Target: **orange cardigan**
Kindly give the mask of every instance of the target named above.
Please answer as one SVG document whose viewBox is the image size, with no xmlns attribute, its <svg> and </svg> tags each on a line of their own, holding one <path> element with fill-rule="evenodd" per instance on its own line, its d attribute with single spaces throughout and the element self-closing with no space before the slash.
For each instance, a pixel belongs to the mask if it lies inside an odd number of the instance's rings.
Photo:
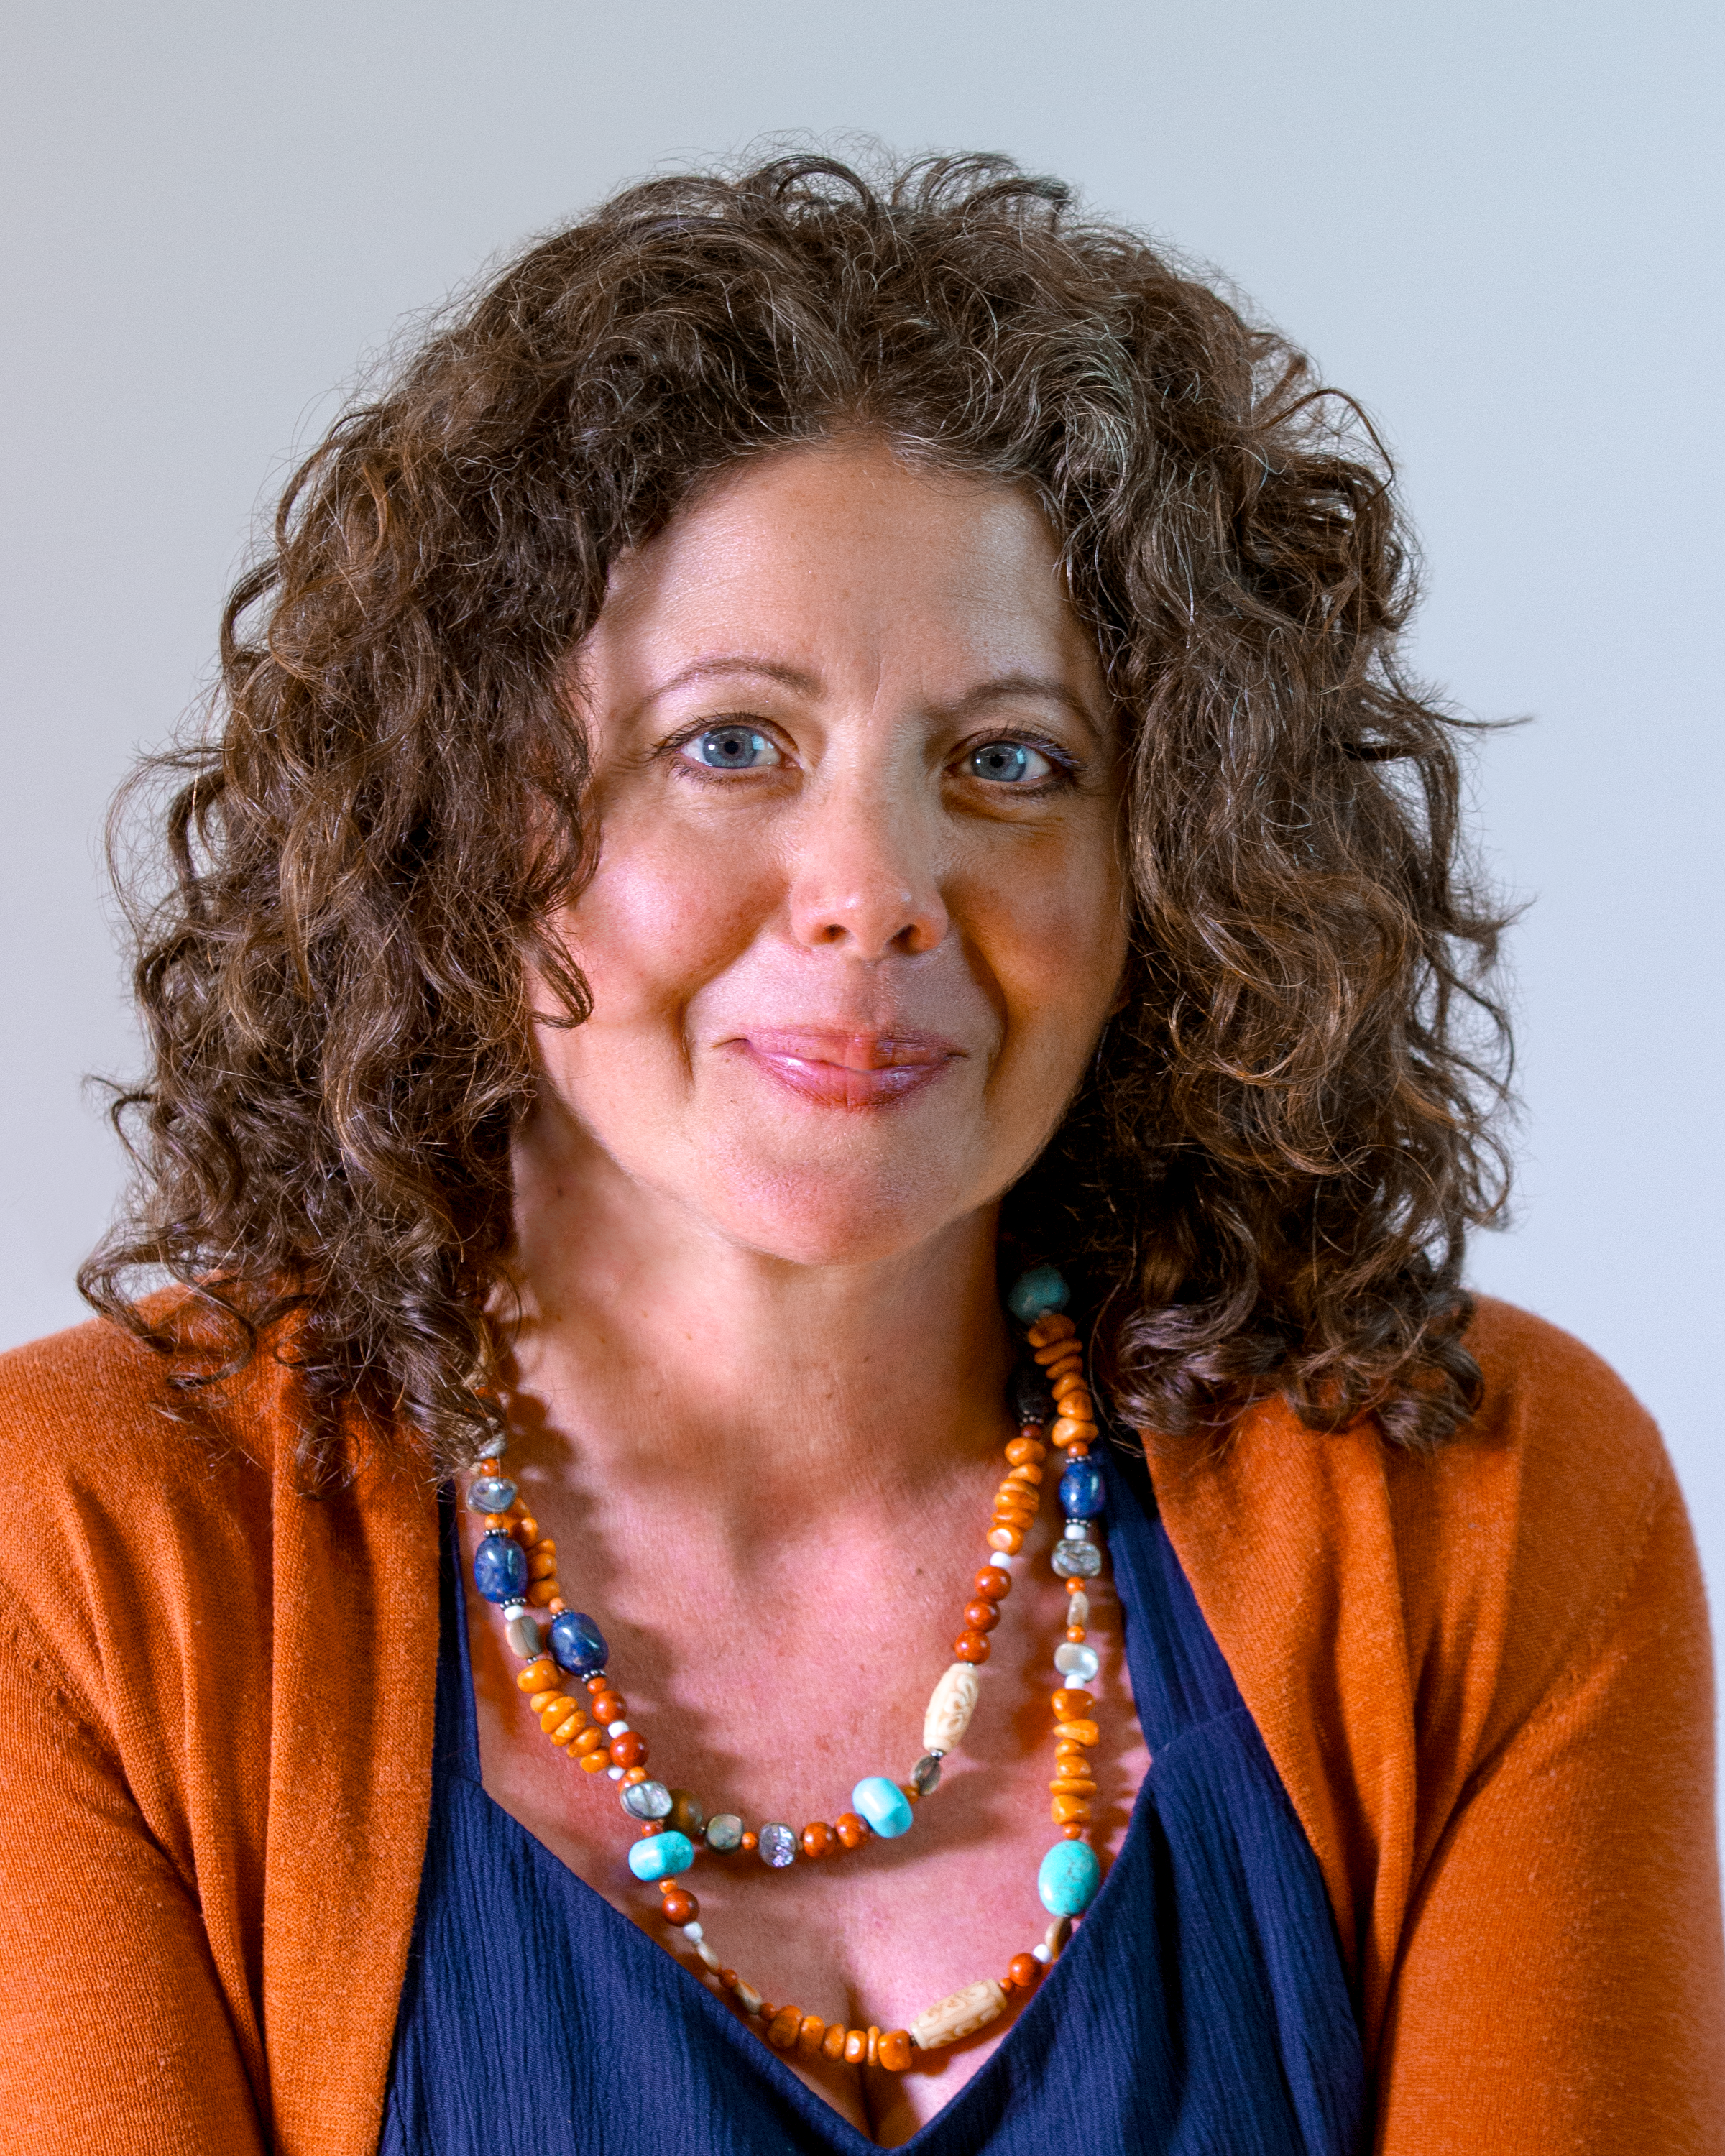
<svg viewBox="0 0 1725 2156">
<path fill-rule="evenodd" d="M 1485 1305 L 1470 1339 L 1488 1384 L 1475 1424 L 1433 1460 L 1389 1452 L 1368 1430 L 1317 1437 L 1275 1404 L 1249 1414 L 1219 1461 L 1151 1454 L 1168 1532 L 1322 1866 L 1364 2027 L 1382 2156 L 1717 2156 L 1725 2145 L 1725 2001 L 1712 1786 L 1712 1681 L 1702 1589 L 1683 1505 L 1655 1429 L 1616 1379 L 1566 1335 L 1503 1306 Z M 154 1361 L 114 1329 L 91 1325 L 0 1358 L 0 1425 L 13 1465 L 9 1529 L 0 1547 L 0 2151 L 39 2152 L 69 2131 L 106 2156 L 361 2156 L 376 2147 L 428 1819 L 439 1564 L 433 1489 L 404 1470 L 372 1470 L 334 1497 L 296 1496 L 291 1467 L 292 1379 L 266 1358 L 235 1388 L 213 1448 L 167 1422 Z"/>
</svg>

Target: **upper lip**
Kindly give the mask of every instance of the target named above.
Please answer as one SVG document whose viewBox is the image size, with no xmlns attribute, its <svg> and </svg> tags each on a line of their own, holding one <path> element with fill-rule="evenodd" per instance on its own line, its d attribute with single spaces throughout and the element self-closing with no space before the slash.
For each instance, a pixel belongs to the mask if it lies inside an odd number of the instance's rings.
<svg viewBox="0 0 1725 2156">
<path fill-rule="evenodd" d="M 950 1038 L 916 1029 L 876 1028 L 839 1029 L 797 1027 L 750 1029 L 733 1036 L 762 1055 L 830 1065 L 853 1070 L 877 1070 L 899 1067 L 933 1065 L 963 1055 L 967 1051 Z"/>
</svg>

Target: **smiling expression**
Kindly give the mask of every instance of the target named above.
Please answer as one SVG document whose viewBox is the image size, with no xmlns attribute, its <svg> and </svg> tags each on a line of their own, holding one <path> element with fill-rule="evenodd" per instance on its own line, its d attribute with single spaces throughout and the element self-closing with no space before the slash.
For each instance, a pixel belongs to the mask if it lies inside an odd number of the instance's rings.
<svg viewBox="0 0 1725 2156">
<path fill-rule="evenodd" d="M 1117 990 L 1126 951 L 1115 730 L 1093 644 L 1067 603 L 1047 523 L 1029 496 L 1003 484 L 916 472 L 874 441 L 777 453 L 722 475 L 614 572 L 602 616 L 577 654 L 574 689 L 589 731 L 600 845 L 596 872 L 560 927 L 593 992 L 593 1015 L 573 1030 L 539 1029 L 542 1091 L 567 1116 L 591 1163 L 742 1245 L 804 1264 L 870 1260 L 908 1249 L 995 1200 L 1042 1148 L 1079 1081 Z"/>
</svg>

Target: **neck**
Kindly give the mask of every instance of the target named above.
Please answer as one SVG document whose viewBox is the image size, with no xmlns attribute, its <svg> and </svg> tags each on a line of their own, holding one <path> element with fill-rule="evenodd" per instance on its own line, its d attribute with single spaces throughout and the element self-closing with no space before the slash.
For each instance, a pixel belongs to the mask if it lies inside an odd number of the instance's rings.
<svg viewBox="0 0 1725 2156">
<path fill-rule="evenodd" d="M 521 1310 L 511 1356 L 519 1419 L 541 1415 L 593 1476 L 627 1475 L 746 1516 L 763 1505 L 814 1520 L 834 1507 L 873 1497 L 896 1509 L 1000 1444 L 1011 1348 L 996 1288 L 996 1206 L 963 1217 L 911 1250 L 851 1263 L 795 1263 L 738 1245 L 569 1135 L 536 1122 L 523 1135 L 516 1153 L 516 1234 L 510 1272 Z"/>
</svg>

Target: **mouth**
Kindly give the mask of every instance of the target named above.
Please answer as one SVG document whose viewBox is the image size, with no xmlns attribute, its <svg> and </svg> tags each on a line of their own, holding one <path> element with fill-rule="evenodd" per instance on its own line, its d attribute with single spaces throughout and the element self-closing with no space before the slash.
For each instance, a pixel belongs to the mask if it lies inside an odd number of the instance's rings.
<svg viewBox="0 0 1725 2156">
<path fill-rule="evenodd" d="M 850 1033 L 800 1029 L 752 1033 L 724 1044 L 801 1098 L 818 1105 L 858 1110 L 891 1106 L 934 1083 L 966 1055 L 950 1040 L 925 1033 Z"/>
</svg>

